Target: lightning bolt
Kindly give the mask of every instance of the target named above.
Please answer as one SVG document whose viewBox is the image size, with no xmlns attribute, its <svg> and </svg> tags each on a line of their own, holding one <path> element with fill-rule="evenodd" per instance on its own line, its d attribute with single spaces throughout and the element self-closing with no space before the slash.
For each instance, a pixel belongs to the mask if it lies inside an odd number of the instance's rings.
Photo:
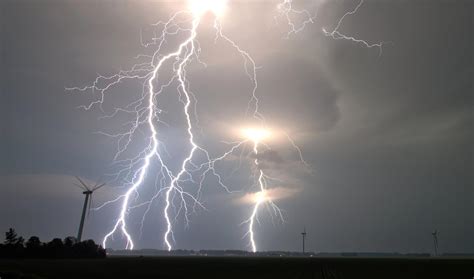
<svg viewBox="0 0 474 279">
<path fill-rule="evenodd" d="M 74 90 L 82 92 L 91 91 L 95 93 L 99 92 L 99 99 L 86 106 L 80 106 L 87 111 L 98 105 L 103 112 L 102 106 L 107 92 L 114 87 L 127 80 L 146 80 L 141 98 L 124 108 L 116 108 L 112 114 L 104 116 L 111 119 L 120 113 L 132 114 L 135 120 L 129 123 L 131 127 L 126 132 L 114 134 L 101 132 L 101 134 L 118 139 L 117 153 L 114 158 L 116 164 L 124 166 L 121 170 L 113 174 L 117 177 L 131 177 L 128 189 L 124 194 L 113 200 L 105 203 L 97 209 L 118 201 L 122 200 L 120 212 L 115 224 L 110 232 L 106 234 L 103 240 L 103 246 L 107 247 L 107 242 L 119 229 L 126 238 L 126 249 L 134 249 L 134 244 L 131 234 L 128 232 L 126 218 L 130 210 L 144 205 L 148 205 L 145 215 L 149 211 L 152 201 L 163 193 L 165 198 L 165 205 L 163 213 L 167 226 L 164 238 L 164 242 L 168 250 L 172 249 L 171 239 L 173 238 L 172 221 L 170 209 L 176 194 L 180 199 L 180 207 L 178 213 L 184 210 L 187 223 L 188 221 L 188 204 L 186 200 L 191 200 L 194 204 L 204 208 L 203 204 L 196 199 L 192 194 L 186 191 L 180 183 L 184 182 L 193 181 L 191 171 L 204 170 L 204 175 L 211 173 L 219 177 L 214 168 L 216 162 L 225 158 L 223 157 L 212 160 L 208 152 L 195 143 L 190 110 L 194 97 L 188 89 L 185 68 L 192 60 L 193 56 L 198 56 L 199 49 L 196 42 L 197 30 L 202 16 L 191 11 L 180 11 L 175 14 L 166 22 L 160 22 L 155 25 L 163 28 L 160 35 L 153 38 L 153 42 L 143 46 L 147 47 L 155 45 L 156 49 L 152 55 L 141 55 L 140 57 L 148 58 L 149 62 L 136 64 L 129 70 L 120 72 L 112 76 L 98 76 L 92 85 L 81 88 L 67 88 L 67 90 Z M 162 123 L 159 118 L 161 111 L 157 106 L 156 99 L 167 88 L 175 82 L 178 83 L 177 90 L 183 105 L 183 111 L 186 119 L 188 139 L 191 148 L 176 174 L 168 167 L 159 151 L 159 144 L 157 123 Z M 160 166 L 160 187 L 156 194 L 147 202 L 131 207 L 130 202 L 133 196 L 138 197 L 138 188 L 143 184 L 153 159 L 157 159 Z M 132 158 L 116 160 L 127 151 L 135 135 L 143 124 L 146 124 L 151 134 L 148 146 Z M 162 50 L 169 36 L 187 32 L 187 36 L 174 52 L 162 55 Z M 160 71 L 168 61 L 174 60 L 173 67 L 174 74 L 168 81 L 157 86 Z M 208 160 L 208 164 L 202 164 L 200 168 L 189 170 L 189 165 L 195 166 L 191 159 L 198 150 L 203 152 Z M 192 18 L 190 27 L 182 27 L 182 16 Z M 231 192 L 224 184 L 220 183 L 226 190 Z M 201 189 L 204 178 L 201 178 L 200 185 Z M 169 185 L 163 185 L 168 181 Z"/>
<path fill-rule="evenodd" d="M 284 0 L 277 5 L 278 16 L 275 16 L 275 21 L 278 22 L 278 17 L 283 17 L 288 27 L 288 31 L 285 38 L 289 38 L 292 35 L 303 31 L 308 24 L 312 24 L 316 18 L 318 12 L 311 13 L 305 9 L 295 9 L 293 6 L 293 0 Z M 295 17 L 300 18 L 301 23 L 297 24 L 293 19 Z"/>
<path fill-rule="evenodd" d="M 254 163 L 256 171 L 256 181 L 259 191 L 253 194 L 255 201 L 249 218 L 240 224 L 248 224 L 248 229 L 244 236 L 248 236 L 250 241 L 250 245 L 253 252 L 257 252 L 257 245 L 255 239 L 254 224 L 259 222 L 258 215 L 260 207 L 265 204 L 270 208 L 269 211 L 273 216 L 277 216 L 282 222 L 284 221 L 282 213 L 280 209 L 267 194 L 267 187 L 270 177 L 265 174 L 261 166 L 258 158 L 259 152 L 260 139 L 257 138 L 253 140 L 253 151 L 255 158 Z M 313 23 L 317 16 L 317 12 L 312 13 L 305 9 L 297 9 L 293 7 L 293 0 L 284 0 L 277 5 L 279 16 L 284 18 L 289 30 L 284 38 L 287 38 L 304 30 L 306 26 Z M 358 43 L 368 48 L 372 48 L 377 47 L 381 56 L 384 42 L 370 44 L 365 40 L 342 34 L 339 29 L 346 17 L 357 13 L 359 9 L 363 4 L 365 0 L 360 0 L 357 6 L 352 10 L 345 13 L 339 20 L 333 31 L 329 32 L 324 28 L 322 30 L 325 36 L 338 40 L 343 39 Z M 236 46 L 237 50 L 239 50 L 246 61 L 248 60 L 252 66 L 252 70 L 253 76 L 249 75 L 256 82 L 251 100 L 254 104 L 254 109 L 253 116 L 265 126 L 265 119 L 259 111 L 259 100 L 255 93 L 258 85 L 256 79 L 256 66 L 253 59 L 247 53 L 242 51 Z M 299 156 L 300 162 L 308 169 L 310 169 L 309 164 L 304 160 L 301 149 L 285 131 L 285 135 L 290 143 L 296 150 Z M 292 19 L 298 16 L 300 24 L 298 24 Z M 277 22 L 278 17 L 274 18 Z"/>
<path fill-rule="evenodd" d="M 127 218 L 132 210 L 147 206 L 141 221 L 141 232 L 146 217 L 156 199 L 163 197 L 165 205 L 162 212 L 166 225 L 163 240 L 166 249 L 172 250 L 174 241 L 173 224 L 182 213 L 187 226 L 189 222 L 188 216 L 198 208 L 206 209 L 200 199 L 204 180 L 209 175 L 216 177 L 219 185 L 228 193 L 232 192 L 215 168 L 216 164 L 224 160 L 239 149 L 245 150 L 247 142 L 253 143 L 255 185 L 259 191 L 254 193 L 255 201 L 249 218 L 242 223 L 248 224 L 248 229 L 244 237 L 249 236 L 252 251 L 257 252 L 254 228 L 261 207 L 267 205 L 271 213 L 283 221 L 283 214 L 267 193 L 269 181 L 273 179 L 265 173 L 259 159 L 262 147 L 270 148 L 259 138 L 248 138 L 242 141 L 230 142 L 228 148 L 220 155 L 212 157 L 209 152 L 197 143 L 194 131 L 198 122 L 196 111 L 196 98 L 190 90 L 186 72 L 187 67 L 193 62 L 204 64 L 198 57 L 201 51 L 197 36 L 202 17 L 210 12 L 214 17 L 215 41 L 222 40 L 230 45 L 242 56 L 244 70 L 253 86 L 246 111 L 262 126 L 267 122 L 259 109 L 257 66 L 253 57 L 223 32 L 219 16 L 227 0 L 190 0 L 190 8 L 176 12 L 166 21 L 160 21 L 152 26 L 157 29 L 149 42 L 142 42 L 144 49 L 152 51 L 135 57 L 140 61 L 127 70 L 122 70 L 115 74 L 108 76 L 98 75 L 90 86 L 65 88 L 69 91 L 92 93 L 96 100 L 79 107 L 85 110 L 90 110 L 97 107 L 104 113 L 103 119 L 110 119 L 121 116 L 131 117 L 131 121 L 123 123 L 122 131 L 111 133 L 102 131 L 98 133 L 116 140 L 116 151 L 113 161 L 118 170 L 110 174 L 116 181 L 124 181 L 125 193 L 110 201 L 104 203 L 96 209 L 120 202 L 120 211 L 111 230 L 103 237 L 103 247 L 107 247 L 108 241 L 120 231 L 125 239 L 125 249 L 134 249 L 135 245 L 127 224 Z M 159 140 L 161 126 L 169 125 L 159 117 L 163 112 L 157 99 L 173 86 L 181 105 L 186 124 L 187 143 L 189 148 L 177 170 L 173 170 L 167 163 L 166 156 L 170 157 L 164 143 Z M 283 0 L 277 4 L 278 16 L 283 18 L 288 27 L 287 38 L 302 31 L 309 24 L 314 22 L 316 15 L 304 9 L 293 8 L 293 0 Z M 114 108 L 112 113 L 107 114 L 103 106 L 109 92 L 124 83 L 134 81 L 142 85 L 142 91 L 139 98 L 125 106 Z M 343 39 L 359 43 L 369 48 L 378 47 L 381 53 L 383 43 L 370 44 L 363 40 L 343 34 L 338 30 L 346 17 L 355 14 L 363 4 L 361 0 L 355 9 L 344 14 L 334 29 L 330 32 L 323 28 L 323 34 L 336 40 Z M 158 164 L 158 171 L 155 175 L 155 194 L 144 202 L 132 204 L 140 198 L 139 191 L 149 175 L 152 164 Z M 144 134 L 147 144 L 139 152 L 133 152 L 132 146 L 137 137 L 143 138 Z M 306 166 L 301 150 L 289 136 L 285 133 L 290 143 L 297 151 L 301 162 Z M 181 40 L 174 50 L 167 52 L 172 38 Z M 197 184 L 197 194 L 185 189 L 187 183 Z M 204 162 L 197 162 L 196 153 L 204 154 Z M 171 67 L 171 76 L 166 76 L 166 67 Z M 300 17 L 299 24 L 294 22 L 293 17 Z"/>
<path fill-rule="evenodd" d="M 317 10 L 313 13 L 305 9 L 300 9 L 294 8 L 293 0 L 283 0 L 277 5 L 278 15 L 274 18 L 278 23 L 278 16 L 284 19 L 285 23 L 288 27 L 288 31 L 285 38 L 287 38 L 304 30 L 306 26 L 315 22 L 317 15 Z M 381 55 L 383 50 L 383 46 L 390 42 L 383 42 L 369 43 L 367 40 L 361 39 L 351 35 L 346 35 L 339 31 L 343 22 L 348 16 L 355 15 L 364 4 L 364 0 L 360 0 L 355 8 L 343 14 L 332 31 L 328 31 L 327 28 L 321 28 L 324 35 L 335 40 L 347 40 L 361 45 L 367 48 L 377 48 L 379 51 L 379 55 Z M 298 23 L 294 20 L 298 18 Z"/>
<path fill-rule="evenodd" d="M 122 133 L 115 133 L 99 132 L 100 134 L 117 139 L 117 151 L 113 162 L 121 168 L 117 172 L 112 174 L 116 179 L 123 178 L 128 182 L 124 186 L 129 188 L 124 194 L 99 206 L 95 210 L 101 209 L 105 206 L 121 201 L 120 212 L 111 231 L 105 234 L 102 245 L 107 248 L 107 241 L 120 231 L 126 240 L 125 249 L 133 249 L 135 245 L 132 237 L 127 227 L 127 216 L 131 210 L 144 206 L 148 206 L 142 219 L 141 228 L 154 200 L 163 194 L 165 202 L 163 213 L 166 225 L 163 241 L 168 250 L 172 250 L 174 241 L 173 230 L 173 221 L 171 209 L 174 205 L 174 199 L 178 197 L 179 203 L 175 219 L 182 210 L 187 224 L 189 221 L 188 216 L 191 209 L 188 203 L 188 199 L 193 203 L 192 210 L 197 206 L 206 209 L 199 199 L 205 177 L 210 174 L 218 178 L 218 184 L 228 192 L 232 192 L 223 182 L 222 178 L 215 170 L 216 163 L 222 161 L 245 143 L 246 141 L 232 143 L 229 149 L 220 156 L 211 159 L 210 153 L 195 142 L 194 129 L 191 110 L 194 96 L 189 90 L 186 75 L 186 67 L 194 60 L 201 62 L 198 57 L 200 50 L 196 37 L 198 28 L 202 17 L 209 8 L 205 8 L 198 12 L 191 10 L 176 12 L 167 22 L 158 22 L 154 26 L 161 27 L 161 31 L 153 38 L 151 43 L 142 43 L 144 47 L 156 47 L 151 55 L 140 55 L 136 58 L 143 58 L 149 61 L 133 65 L 131 69 L 121 71 L 113 76 L 105 76 L 99 75 L 90 86 L 67 88 L 67 90 L 83 92 L 90 91 L 99 95 L 98 99 L 85 106 L 79 106 L 86 111 L 98 106 L 104 112 L 103 106 L 107 93 L 115 87 L 128 80 L 143 80 L 143 91 L 140 98 L 125 107 L 114 109 L 113 113 L 102 117 L 106 119 L 116 117 L 119 113 L 132 115 L 134 120 L 124 124 L 131 126 Z M 163 143 L 158 140 L 158 124 L 167 125 L 158 117 L 162 111 L 158 108 L 157 97 L 174 83 L 178 84 L 176 89 L 183 107 L 183 112 L 186 120 L 188 141 L 190 149 L 180 166 L 179 170 L 175 173 L 169 168 L 161 154 L 162 150 L 166 151 Z M 250 103 L 255 102 L 254 117 L 262 117 L 258 112 L 257 83 L 255 62 L 248 53 L 243 50 L 233 41 L 223 33 L 219 19 L 216 14 L 214 25 L 216 32 L 216 40 L 220 38 L 231 44 L 243 57 L 245 70 L 254 86 Z M 158 161 L 160 178 L 156 192 L 148 201 L 132 206 L 131 201 L 138 198 L 138 190 L 142 185 L 148 173 L 153 160 Z M 150 130 L 149 144 L 135 156 L 130 158 L 120 159 L 129 149 L 134 137 L 144 125 Z M 175 51 L 163 55 L 162 51 L 170 37 L 178 34 L 187 34 Z M 185 190 L 182 183 L 191 182 L 196 182 L 193 178 L 194 172 L 202 172 L 198 183 L 198 192 L 196 196 Z M 173 75 L 165 82 L 159 82 L 160 71 L 170 62 L 173 66 Z M 206 162 L 197 165 L 193 160 L 197 151 L 205 154 Z M 184 25 L 191 18 L 190 28 Z"/>
<path fill-rule="evenodd" d="M 257 252 L 257 247 L 255 237 L 254 226 L 255 222 L 259 222 L 258 215 L 259 208 L 264 204 L 269 205 L 275 215 L 277 215 L 284 222 L 283 215 L 280 209 L 271 199 L 266 193 L 268 181 L 267 183 L 268 176 L 264 174 L 263 170 L 260 166 L 258 158 L 259 153 L 258 149 L 260 141 L 258 140 L 254 140 L 253 145 L 253 151 L 256 158 L 255 158 L 254 162 L 257 175 L 256 183 L 257 183 L 259 190 L 258 192 L 254 194 L 255 203 L 253 209 L 249 218 L 242 223 L 243 224 L 248 223 L 248 228 L 247 232 L 244 236 L 249 236 L 252 252 Z"/>
<path fill-rule="evenodd" d="M 339 30 L 344 20 L 347 16 L 350 16 L 356 14 L 360 8 L 364 3 L 364 0 L 360 0 L 357 6 L 352 10 L 345 13 L 339 20 L 337 24 L 333 30 L 331 31 L 327 31 L 326 28 L 322 28 L 323 33 L 327 36 L 332 38 L 336 40 L 346 40 L 354 42 L 362 45 L 368 48 L 378 48 L 379 52 L 379 55 L 382 55 L 382 53 L 384 42 L 372 43 L 370 43 L 365 40 L 357 38 L 353 36 L 343 34 Z"/>
</svg>

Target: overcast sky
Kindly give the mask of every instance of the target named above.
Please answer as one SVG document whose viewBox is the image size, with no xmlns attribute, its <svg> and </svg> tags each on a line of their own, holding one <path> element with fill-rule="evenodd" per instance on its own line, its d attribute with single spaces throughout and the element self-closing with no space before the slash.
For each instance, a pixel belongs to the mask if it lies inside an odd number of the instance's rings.
<svg viewBox="0 0 474 279">
<path fill-rule="evenodd" d="M 283 137 L 270 142 L 273 151 L 264 158 L 265 170 L 281 179 L 273 187 L 284 194 L 275 202 L 283 211 L 284 223 L 275 220 L 263 209 L 255 229 L 259 250 L 300 250 L 301 230 L 306 226 L 308 251 L 375 251 L 432 252 L 432 231 L 439 230 L 439 244 L 441 252 L 474 252 L 473 73 L 473 1 L 387 1 L 367 0 L 356 15 L 346 18 L 339 30 L 374 43 L 384 41 L 383 53 L 352 42 L 327 38 L 321 30 L 334 28 L 341 16 L 355 7 L 359 1 L 307 1 L 303 6 L 311 11 L 318 11 L 316 19 L 301 32 L 285 39 L 288 26 L 274 20 L 276 1 L 229 1 L 230 5 L 222 20 L 224 32 L 250 54 L 258 65 L 260 108 L 270 127 L 287 131 L 299 146 L 312 171 L 305 170 L 292 146 Z M 43 240 L 76 234 L 83 202 L 81 191 L 73 185 L 76 174 L 93 183 L 101 179 L 109 184 L 94 195 L 93 207 L 123 194 L 122 181 L 105 176 L 117 166 L 111 165 L 117 146 L 114 140 L 97 133 L 123 130 L 124 118 L 98 119 L 105 114 L 97 108 L 85 112 L 77 107 L 96 100 L 94 94 L 65 92 L 65 87 L 89 85 L 98 74 L 112 74 L 135 63 L 134 57 L 144 52 L 140 42 L 140 29 L 145 38 L 151 34 L 150 25 L 166 18 L 183 5 L 172 1 L 78 0 L 1 0 L 0 5 L 0 90 L 1 94 L 0 181 L 0 232 L 13 227 L 24 236 L 38 235 Z M 223 151 L 221 142 L 238 140 L 232 130 L 242 125 L 251 90 L 251 84 L 244 74 L 242 58 L 224 41 L 215 42 L 211 18 L 205 17 L 198 31 L 202 60 L 207 66 L 195 62 L 189 66 L 189 85 L 198 100 L 196 107 L 202 130 L 196 129 L 197 141 L 215 155 Z M 243 201 L 246 192 L 256 192 L 248 183 L 254 156 L 245 154 L 240 171 L 230 176 L 238 154 L 219 168 L 231 189 L 241 191 L 228 195 L 212 178 L 205 182 L 202 200 L 207 209 L 191 214 L 189 227 L 184 226 L 182 215 L 175 224 L 175 249 L 249 249 L 244 226 L 238 225 L 251 214 L 251 206 Z M 173 169 L 179 165 L 186 149 L 184 123 L 175 91 L 170 90 L 159 104 L 170 127 L 161 126 L 160 135 L 170 154 L 167 160 Z M 162 238 L 165 228 L 162 198 L 153 204 L 140 234 L 143 207 L 131 212 L 127 220 L 137 248 L 165 248 Z M 90 213 L 84 236 L 100 242 L 117 218 L 119 203 Z M 104 113 L 140 97 L 139 85 L 128 83 L 115 89 L 106 97 Z M 153 194 L 155 181 L 150 177 L 142 186 L 137 203 Z M 123 248 L 124 242 L 119 232 L 112 243 L 112 248 Z M 143 139 L 135 139 L 130 154 L 143 148 Z"/>
</svg>

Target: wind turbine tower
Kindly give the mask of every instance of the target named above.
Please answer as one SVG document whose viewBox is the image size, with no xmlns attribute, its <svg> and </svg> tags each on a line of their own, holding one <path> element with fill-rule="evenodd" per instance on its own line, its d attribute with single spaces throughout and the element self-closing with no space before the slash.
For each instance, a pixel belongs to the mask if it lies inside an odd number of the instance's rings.
<svg viewBox="0 0 474 279">
<path fill-rule="evenodd" d="M 79 182 L 82 185 L 74 184 L 78 186 L 83 190 L 83 194 L 85 195 L 85 198 L 82 213 L 79 227 L 77 237 L 77 242 L 81 242 L 86 214 L 86 212 L 89 212 L 92 201 L 92 193 L 105 185 L 105 183 L 99 184 L 97 184 L 93 187 L 88 186 L 87 184 L 78 177 L 76 177 Z"/>
<path fill-rule="evenodd" d="M 305 243 L 306 233 L 307 235 L 306 230 L 304 226 L 304 229 L 302 233 L 301 232 L 302 238 L 302 252 L 304 255 L 305 251 Z"/>
<path fill-rule="evenodd" d="M 434 248 L 435 256 L 439 255 L 438 254 L 438 231 L 436 230 L 433 232 L 432 233 L 434 244 Z"/>
</svg>

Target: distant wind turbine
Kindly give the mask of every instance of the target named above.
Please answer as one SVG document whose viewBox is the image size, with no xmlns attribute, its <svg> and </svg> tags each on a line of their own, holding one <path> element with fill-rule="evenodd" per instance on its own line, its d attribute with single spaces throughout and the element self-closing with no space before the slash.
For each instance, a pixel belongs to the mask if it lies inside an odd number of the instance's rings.
<svg viewBox="0 0 474 279">
<path fill-rule="evenodd" d="M 84 223 L 86 215 L 86 211 L 89 212 L 92 201 L 92 193 L 105 185 L 107 183 L 97 184 L 93 187 L 88 186 L 85 182 L 78 177 L 76 177 L 79 182 L 82 185 L 76 184 L 75 185 L 80 187 L 83 191 L 84 196 L 85 194 L 85 199 L 82 212 L 80 223 L 77 236 L 77 241 L 80 242 L 82 238 Z"/>
<path fill-rule="evenodd" d="M 434 248 L 435 256 L 439 255 L 438 254 L 438 230 L 436 230 L 433 232 L 432 233 L 434 244 Z"/>
<path fill-rule="evenodd" d="M 302 233 L 301 232 L 302 238 L 302 252 L 304 255 L 305 251 L 305 243 L 306 233 L 307 235 L 306 230 L 306 229 L 304 226 L 304 229 Z"/>
</svg>

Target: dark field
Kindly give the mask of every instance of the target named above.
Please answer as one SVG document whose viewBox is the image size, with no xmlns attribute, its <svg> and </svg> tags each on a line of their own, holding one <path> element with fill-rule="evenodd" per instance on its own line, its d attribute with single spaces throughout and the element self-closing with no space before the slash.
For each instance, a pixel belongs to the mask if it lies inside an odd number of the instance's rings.
<svg viewBox="0 0 474 279">
<path fill-rule="evenodd" d="M 269 258 L 247 257 L 114 257 L 106 259 L 84 260 L 0 260 L 0 279 L 19 278 L 159 278 L 271 278 L 372 278 L 382 279 L 397 278 L 421 278 L 472 279 L 474 275 L 474 259 L 428 259 L 388 258 L 379 259 L 361 258 Z"/>
</svg>

